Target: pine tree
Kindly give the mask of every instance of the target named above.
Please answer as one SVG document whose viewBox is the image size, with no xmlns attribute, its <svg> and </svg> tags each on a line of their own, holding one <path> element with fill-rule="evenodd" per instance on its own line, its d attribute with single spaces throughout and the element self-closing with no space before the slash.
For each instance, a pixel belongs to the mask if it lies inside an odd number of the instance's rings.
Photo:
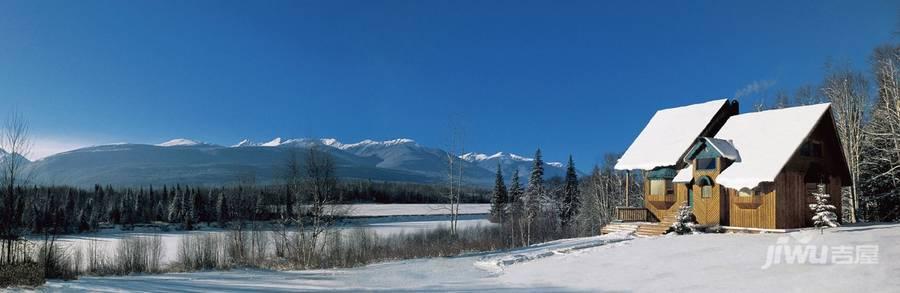
<svg viewBox="0 0 900 293">
<path fill-rule="evenodd" d="M 578 188 L 578 180 L 572 156 L 570 154 L 565 179 L 565 183 L 562 201 L 562 208 L 560 218 L 562 227 L 564 228 L 568 227 L 572 220 L 574 219 L 579 207 L 580 194 Z"/>
<path fill-rule="evenodd" d="M 285 189 L 284 202 L 285 208 L 283 218 L 287 220 L 293 219 L 294 215 L 294 205 L 295 203 L 294 194 L 290 184 L 286 184 Z"/>
<path fill-rule="evenodd" d="M 93 199 L 88 199 L 84 206 L 81 210 L 78 217 L 79 221 L 79 232 L 83 232 L 92 231 L 96 228 L 96 221 L 94 216 L 93 207 Z"/>
<path fill-rule="evenodd" d="M 513 174 L 512 181 L 508 193 L 508 214 L 509 218 L 513 221 L 517 221 L 521 219 L 524 214 L 524 207 L 523 196 L 524 192 L 521 186 L 519 176 L 520 178 L 518 169 L 515 169 Z"/>
<path fill-rule="evenodd" d="M 183 201 L 183 197 L 180 188 L 178 188 L 174 191 L 174 195 L 170 200 L 168 212 L 168 221 L 171 223 L 177 223 L 182 221 L 183 215 L 182 211 Z"/>
<path fill-rule="evenodd" d="M 67 192 L 67 196 L 65 208 L 65 215 L 61 223 L 63 227 L 61 227 L 63 231 L 67 232 L 74 231 L 77 227 L 77 223 L 75 217 L 77 215 L 76 210 L 77 208 L 76 195 L 71 188 Z"/>
<path fill-rule="evenodd" d="M 148 212 L 153 206 L 147 204 L 147 199 L 142 186 L 134 199 L 133 204 L 133 209 L 135 212 L 133 221 L 136 223 L 143 223 L 147 221 Z"/>
<path fill-rule="evenodd" d="M 193 196 L 192 205 L 193 216 L 192 219 L 193 223 L 196 224 L 200 223 L 204 219 L 206 219 L 206 215 L 205 208 L 206 207 L 205 200 L 203 194 L 199 189 L 195 189 Z"/>
<path fill-rule="evenodd" d="M 257 194 L 256 199 L 254 203 L 254 216 L 253 220 L 260 220 L 265 219 L 266 215 L 266 207 L 264 203 L 264 198 L 261 194 Z"/>
<path fill-rule="evenodd" d="M 817 190 L 818 191 L 813 193 L 816 200 L 816 204 L 809 204 L 810 209 L 815 213 L 812 219 L 816 228 L 820 228 L 820 233 L 823 233 L 824 227 L 835 227 L 839 226 L 836 214 L 834 212 L 836 207 L 828 203 L 830 196 L 825 190 L 825 185 L 819 184 Z"/>
<path fill-rule="evenodd" d="M 132 208 L 133 206 L 131 203 L 133 195 L 131 191 L 127 190 L 125 194 L 119 197 L 119 200 L 117 204 L 117 208 L 119 215 L 119 223 L 123 225 L 123 229 L 131 229 L 133 222 L 133 212 Z"/>
<path fill-rule="evenodd" d="M 218 195 L 217 204 L 216 203 L 217 220 L 220 226 L 221 227 L 225 227 L 227 223 L 230 219 L 230 212 L 227 200 L 224 191 L 220 191 Z"/>
<path fill-rule="evenodd" d="M 505 215 L 507 211 L 508 196 L 507 191 L 503 177 L 500 163 L 498 163 L 495 182 L 495 186 L 493 191 L 491 203 L 491 213 L 492 219 L 501 222 L 501 223 L 506 221 Z"/>
<path fill-rule="evenodd" d="M 540 149 L 538 149 L 535 154 L 533 165 L 529 182 L 524 195 L 524 199 L 525 217 L 527 226 L 526 237 L 526 245 L 530 245 L 531 241 L 531 232 L 533 223 L 541 211 L 541 202 L 544 197 L 546 192 L 544 186 L 543 177 L 544 173 L 543 166 L 543 162 Z"/>
<path fill-rule="evenodd" d="M 679 211 L 675 221 L 673 222 L 672 227 L 675 233 L 680 234 L 693 233 L 696 221 L 692 213 L 692 207 L 686 203 L 679 208 Z"/>
<path fill-rule="evenodd" d="M 186 187 L 186 194 L 182 198 L 182 213 L 183 228 L 186 230 L 193 230 L 193 225 L 195 216 L 194 203 L 194 192 L 190 188 Z"/>
<path fill-rule="evenodd" d="M 107 221 L 107 216 L 105 213 L 104 203 L 106 200 L 106 196 L 104 191 L 100 185 L 95 185 L 94 192 L 96 199 L 95 204 L 93 208 L 94 212 L 94 219 L 99 222 L 103 222 Z"/>
</svg>

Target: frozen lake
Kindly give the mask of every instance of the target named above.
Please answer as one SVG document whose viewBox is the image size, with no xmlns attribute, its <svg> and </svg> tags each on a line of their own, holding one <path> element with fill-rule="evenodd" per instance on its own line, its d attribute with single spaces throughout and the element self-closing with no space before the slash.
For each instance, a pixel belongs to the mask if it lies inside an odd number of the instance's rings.
<svg viewBox="0 0 900 293">
<path fill-rule="evenodd" d="M 399 204 L 391 205 L 366 204 L 352 206 L 349 218 L 342 220 L 335 226 L 342 234 L 346 235 L 357 230 L 362 230 L 371 232 L 378 236 L 387 236 L 405 233 L 414 233 L 449 227 L 449 217 L 446 209 L 439 205 L 416 204 L 412 205 Z M 116 249 L 121 241 L 130 237 L 153 237 L 158 236 L 162 239 L 163 251 L 161 262 L 164 266 L 169 264 L 177 258 L 178 248 L 183 238 L 211 234 L 218 234 L 225 237 L 228 231 L 218 228 L 204 226 L 201 230 L 189 231 L 132 231 L 108 230 L 92 233 L 62 236 L 58 241 L 64 245 L 71 252 L 79 250 L 86 254 L 91 244 L 103 254 L 110 256 L 115 253 Z M 486 212 L 489 208 L 489 204 L 468 204 L 460 207 L 460 214 L 457 226 L 461 229 L 472 227 L 495 225 L 488 221 Z M 270 237 L 274 237 L 270 227 L 262 229 Z"/>
</svg>

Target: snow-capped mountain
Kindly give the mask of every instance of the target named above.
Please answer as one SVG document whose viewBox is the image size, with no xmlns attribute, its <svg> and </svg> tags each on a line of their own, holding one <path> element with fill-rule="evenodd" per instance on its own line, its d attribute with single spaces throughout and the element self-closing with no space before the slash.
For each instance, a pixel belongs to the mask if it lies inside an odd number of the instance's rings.
<svg viewBox="0 0 900 293">
<path fill-rule="evenodd" d="M 521 182 L 526 183 L 531 169 L 534 164 L 534 159 L 511 153 L 499 152 L 492 155 L 470 152 L 460 156 L 461 159 L 478 165 L 479 167 L 496 172 L 497 167 L 499 163 L 505 179 L 509 180 L 512 178 L 514 171 L 518 170 Z M 546 162 L 545 160 L 544 165 L 545 178 L 550 178 L 558 176 L 565 176 L 565 165 L 558 162 Z"/>
<path fill-rule="evenodd" d="M 154 145 L 144 144 L 118 144 L 93 146 L 57 154 L 32 163 L 29 167 L 38 180 L 49 183 L 88 186 L 103 184 L 134 186 L 138 185 L 185 184 L 221 185 L 243 181 L 248 177 L 253 177 L 258 184 L 277 183 L 283 171 L 287 158 L 293 154 L 298 154 L 302 160 L 311 148 L 327 152 L 334 158 L 339 176 L 343 178 L 424 183 L 439 183 L 445 181 L 448 158 L 463 166 L 464 178 L 472 184 L 483 185 L 492 184 L 498 159 L 504 167 L 504 171 L 508 180 L 513 169 L 520 169 L 520 175 L 527 176 L 533 160 L 520 156 L 503 153 L 493 156 L 478 154 L 467 154 L 457 158 L 440 149 L 423 146 L 410 139 L 404 138 L 384 141 L 366 140 L 354 143 L 345 143 L 333 138 L 313 139 L 307 138 L 291 139 L 275 138 L 261 144 L 246 139 L 232 146 L 222 146 L 185 138 L 181 138 Z M 545 167 L 547 178 L 564 174 L 563 169 L 548 163 Z"/>
<path fill-rule="evenodd" d="M 207 145 L 212 146 L 209 144 L 189 139 L 181 138 L 177 138 L 179 139 L 173 139 L 156 145 L 158 146 L 167 147 L 190 146 L 200 146 Z"/>
</svg>

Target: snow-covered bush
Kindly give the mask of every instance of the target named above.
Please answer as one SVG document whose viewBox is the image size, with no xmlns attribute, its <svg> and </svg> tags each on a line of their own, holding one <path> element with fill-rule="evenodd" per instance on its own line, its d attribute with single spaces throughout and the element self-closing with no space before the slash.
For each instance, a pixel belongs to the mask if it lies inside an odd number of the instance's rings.
<svg viewBox="0 0 900 293">
<path fill-rule="evenodd" d="M 675 222 L 673 222 L 672 227 L 675 233 L 680 234 L 686 234 L 695 232 L 696 220 L 692 212 L 692 207 L 684 203 L 680 208 Z"/>
<path fill-rule="evenodd" d="M 820 183 L 816 192 L 812 193 L 816 200 L 816 204 L 809 204 L 810 209 L 814 212 L 814 216 L 812 218 L 814 225 L 822 232 L 825 227 L 835 227 L 839 226 L 837 216 L 834 212 L 836 207 L 828 203 L 830 196 L 825 190 L 825 186 Z"/>
</svg>

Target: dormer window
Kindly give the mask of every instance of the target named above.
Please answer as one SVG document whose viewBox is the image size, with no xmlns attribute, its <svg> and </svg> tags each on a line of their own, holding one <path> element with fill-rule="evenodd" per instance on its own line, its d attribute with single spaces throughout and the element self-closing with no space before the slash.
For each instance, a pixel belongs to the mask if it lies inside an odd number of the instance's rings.
<svg viewBox="0 0 900 293">
<path fill-rule="evenodd" d="M 716 162 L 715 158 L 699 158 L 696 160 L 697 164 L 696 170 L 715 170 L 716 168 Z"/>
</svg>

